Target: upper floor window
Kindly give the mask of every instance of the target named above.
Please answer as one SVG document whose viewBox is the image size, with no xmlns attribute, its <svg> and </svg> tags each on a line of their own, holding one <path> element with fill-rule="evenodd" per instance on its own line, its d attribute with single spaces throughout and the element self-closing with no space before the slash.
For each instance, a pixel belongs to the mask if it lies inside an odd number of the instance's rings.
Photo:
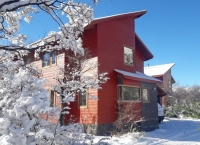
<svg viewBox="0 0 200 145">
<path fill-rule="evenodd" d="M 133 51 L 133 49 L 126 47 L 124 47 L 124 64 L 129 65 L 134 65 Z"/>
<path fill-rule="evenodd" d="M 79 92 L 79 107 L 86 107 L 87 105 L 87 91 L 82 91 L 84 92 Z"/>
<path fill-rule="evenodd" d="M 44 52 L 43 54 L 42 63 L 42 67 L 50 66 L 56 64 L 56 51 L 52 51 L 54 52 Z"/>
<path fill-rule="evenodd" d="M 118 86 L 118 96 L 119 100 L 124 101 L 139 101 L 140 99 L 140 89 L 139 87 L 125 86 Z"/>
</svg>

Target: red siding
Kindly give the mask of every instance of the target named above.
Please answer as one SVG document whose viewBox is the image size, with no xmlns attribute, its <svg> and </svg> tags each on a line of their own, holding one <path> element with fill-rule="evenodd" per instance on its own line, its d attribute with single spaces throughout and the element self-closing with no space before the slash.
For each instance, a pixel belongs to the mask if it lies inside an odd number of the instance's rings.
<svg viewBox="0 0 200 145">
<path fill-rule="evenodd" d="M 138 70 L 142 71 L 141 66 L 143 66 L 143 61 L 141 55 L 139 51 L 135 50 L 135 66 L 132 66 L 124 65 L 123 56 L 123 49 L 124 45 L 129 47 L 135 49 L 135 41 L 134 22 L 132 18 L 122 18 L 124 19 L 119 19 L 98 24 L 97 29 L 97 34 L 98 42 L 97 40 L 98 52 L 98 57 L 100 65 L 99 67 L 99 71 L 102 72 L 108 72 L 109 74 L 108 76 L 110 79 L 107 83 L 102 85 L 103 89 L 99 91 L 99 100 L 98 104 L 99 108 L 98 113 L 99 118 L 98 119 L 98 123 L 109 123 L 115 121 L 117 116 L 116 111 L 117 113 L 117 75 L 114 71 L 114 69 L 120 69 L 125 71 L 134 72 L 137 70 L 137 65 L 140 69 Z"/>
<path fill-rule="evenodd" d="M 144 70 L 144 65 L 143 60 L 144 62 L 143 57 L 143 56 L 140 51 L 136 48 L 135 52 L 136 50 L 135 60 L 136 58 L 135 63 L 136 71 L 142 72 L 143 74 Z"/>
<path fill-rule="evenodd" d="M 76 97 L 76 100 L 70 104 L 70 109 L 71 107 L 70 114 L 68 115 L 66 115 L 66 122 L 69 122 L 70 117 L 72 117 L 72 118 L 75 122 L 79 122 L 85 124 L 96 124 L 98 119 L 97 109 L 98 105 L 98 103 L 97 105 L 98 100 L 95 100 L 88 98 L 87 103 L 87 107 L 81 108 L 79 106 L 78 97 Z M 88 96 L 95 96 L 99 95 L 96 93 L 98 93 L 97 89 L 89 89 L 88 92 Z"/>
<path fill-rule="evenodd" d="M 85 30 L 83 36 L 83 48 L 86 48 L 90 50 L 90 55 L 91 53 L 92 57 L 96 57 L 97 55 L 97 30 L 95 26 L 94 28 Z"/>
<path fill-rule="evenodd" d="M 72 115 L 75 120 L 75 122 L 79 122 L 85 124 L 96 124 L 98 120 L 98 112 L 97 114 L 98 106 L 98 99 L 93 99 L 98 97 L 98 90 L 93 88 L 94 89 L 90 88 L 87 92 L 87 105 L 88 106 L 79 108 L 78 96 L 75 101 L 76 102 L 72 102 L 70 106 L 71 110 L 69 115 L 67 115 L 67 120 L 69 120 L 71 114 Z M 97 72 L 98 67 L 94 68 L 96 69 L 89 70 L 86 68 L 90 67 L 91 62 L 92 64 L 97 66 L 97 61 L 98 63 L 97 57 L 95 57 L 90 59 L 89 59 L 86 65 L 85 64 L 85 69 L 89 71 L 85 72 L 85 75 L 93 75 L 95 77 L 97 75 L 98 71 Z"/>
<path fill-rule="evenodd" d="M 130 121 L 131 118 L 132 121 L 136 121 L 141 120 L 141 102 L 123 102 L 123 111 L 125 116 L 126 114 L 124 122 L 125 121 Z"/>
</svg>

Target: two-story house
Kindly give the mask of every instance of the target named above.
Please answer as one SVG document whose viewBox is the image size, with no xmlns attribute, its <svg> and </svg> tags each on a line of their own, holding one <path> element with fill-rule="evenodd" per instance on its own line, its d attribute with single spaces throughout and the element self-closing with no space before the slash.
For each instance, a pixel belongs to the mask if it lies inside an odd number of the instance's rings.
<svg viewBox="0 0 200 145">
<path fill-rule="evenodd" d="M 159 103 L 165 107 L 167 104 L 166 98 L 168 94 L 169 96 L 171 92 L 172 94 L 172 86 L 175 82 L 174 77 L 173 79 L 171 68 L 172 70 L 172 68 L 175 64 L 176 63 L 171 63 L 169 64 L 165 64 L 161 65 L 151 66 L 144 67 L 144 73 L 147 75 L 151 76 L 160 80 L 164 82 L 158 85 L 166 92 L 167 92 L 167 94 L 163 96 L 161 95 L 158 96 L 158 103 Z"/>
<path fill-rule="evenodd" d="M 153 130 L 159 127 L 158 120 L 157 98 L 157 94 L 161 94 L 166 93 L 157 84 L 163 83 L 162 81 L 153 77 L 144 74 L 144 61 L 154 58 L 152 54 L 137 35 L 135 32 L 135 20 L 147 12 L 145 11 L 138 11 L 95 19 L 87 26 L 85 28 L 83 35 L 83 46 L 89 49 L 92 57 L 91 60 L 96 62 L 99 64 L 96 70 L 96 73 L 107 72 L 109 79 L 106 83 L 102 85 L 102 89 L 97 90 L 92 88 L 88 90 L 85 96 L 79 95 L 75 101 L 69 106 L 71 107 L 70 114 L 74 117 L 76 122 L 93 126 L 97 133 L 99 134 L 101 129 L 105 128 L 109 129 L 109 127 L 118 117 L 118 112 L 125 110 L 127 105 L 135 102 L 132 109 L 135 110 L 133 121 L 139 121 L 142 117 L 141 125 L 141 129 L 145 131 Z M 58 68 L 58 64 L 63 66 L 66 62 L 65 57 L 66 53 L 64 52 L 43 53 L 41 57 L 42 59 L 33 63 L 42 71 L 43 77 L 48 79 L 48 83 L 46 87 L 50 86 L 55 83 L 53 79 L 55 76 L 55 72 Z M 52 104 L 60 104 L 56 101 L 54 92 L 50 90 L 50 95 L 52 99 Z M 95 96 L 99 99 L 91 99 L 91 96 Z"/>
</svg>

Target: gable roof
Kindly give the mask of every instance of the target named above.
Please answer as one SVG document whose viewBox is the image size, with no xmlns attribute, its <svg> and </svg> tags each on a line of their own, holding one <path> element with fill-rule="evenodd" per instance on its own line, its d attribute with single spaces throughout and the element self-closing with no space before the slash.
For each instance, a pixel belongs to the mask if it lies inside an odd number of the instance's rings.
<svg viewBox="0 0 200 145">
<path fill-rule="evenodd" d="M 144 67 L 144 72 L 146 75 L 153 76 L 162 76 L 163 75 L 176 64 L 174 63 L 169 63 L 171 64 L 166 64 L 153 66 L 149 67 Z"/>
</svg>

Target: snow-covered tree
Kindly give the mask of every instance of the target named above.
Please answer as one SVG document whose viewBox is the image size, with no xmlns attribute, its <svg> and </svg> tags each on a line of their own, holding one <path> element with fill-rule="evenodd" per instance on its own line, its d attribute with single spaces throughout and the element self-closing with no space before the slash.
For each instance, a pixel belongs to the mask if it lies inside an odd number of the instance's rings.
<svg viewBox="0 0 200 145">
<path fill-rule="evenodd" d="M 104 83 L 109 79 L 106 77 L 107 73 L 99 73 L 98 70 L 98 65 L 97 58 L 91 58 L 87 49 L 84 49 L 84 54 L 80 53 L 76 54 L 70 50 L 66 51 L 66 55 L 65 60 L 66 58 L 66 63 L 64 66 L 64 68 L 60 68 L 58 74 L 62 74 L 56 76 L 57 85 L 53 86 L 53 90 L 57 92 L 59 95 L 60 100 L 62 108 L 62 113 L 60 117 L 61 124 L 64 124 L 65 120 L 65 114 L 69 114 L 69 109 L 68 105 L 75 100 L 79 93 L 85 94 L 84 93 L 90 88 L 97 89 L 101 89 L 100 84 Z"/>
<path fill-rule="evenodd" d="M 93 19 L 93 9 L 85 4 L 72 2 L 74 1 L 72 0 L 17 0 L 0 0 L 0 36 L 2 43 L 0 49 L 16 51 L 17 50 L 36 50 L 36 57 L 38 57 L 38 53 L 44 50 L 49 49 L 49 50 L 56 49 L 60 49 L 64 48 L 66 49 L 70 49 L 75 52 L 83 52 L 82 43 L 80 36 L 84 30 L 84 26 L 90 23 Z M 28 37 L 20 32 L 20 23 L 23 21 L 30 23 L 32 18 L 31 13 L 36 13 L 40 11 L 45 12 L 51 16 L 53 20 L 57 22 L 61 32 L 50 32 L 47 36 L 47 38 L 43 38 L 41 42 L 34 45 L 28 45 L 27 41 Z M 60 17 L 61 14 L 66 16 L 69 21 L 65 25 Z"/>
<path fill-rule="evenodd" d="M 58 114 L 56 109 L 49 107 L 48 95 L 47 91 L 42 88 L 45 82 L 43 79 L 38 78 L 39 74 L 36 70 L 25 65 L 23 61 L 19 60 L 13 60 L 7 56 L 1 61 L 0 66 L 0 77 L 1 75 L 0 82 L 0 144 L 5 145 L 3 144 L 15 145 L 13 144 L 23 145 L 27 144 L 36 143 L 37 137 L 46 136 L 42 131 L 49 128 L 45 127 L 50 123 L 42 119 L 42 114 L 46 114 L 53 113 L 54 115 Z"/>
<path fill-rule="evenodd" d="M 168 99 L 169 105 L 167 108 L 167 114 L 168 116 L 179 117 L 185 117 L 200 118 L 200 110 L 199 112 L 200 106 L 200 87 L 199 85 L 189 86 L 178 86 L 178 85 L 174 87 L 173 92 L 167 99 Z"/>
<path fill-rule="evenodd" d="M 64 49 L 72 51 L 73 57 L 84 56 L 85 51 L 82 45 L 81 36 L 84 30 L 84 27 L 92 21 L 93 17 L 93 11 L 91 7 L 85 4 L 77 3 L 72 0 L 1 0 L 0 3 L 0 71 L 0 144 L 5 145 L 22 145 L 63 144 L 83 143 L 81 132 L 81 128 L 79 124 L 70 124 L 66 126 L 62 124 L 49 121 L 43 116 L 53 116 L 59 118 L 65 113 L 64 106 L 59 113 L 59 108 L 54 108 L 50 107 L 47 91 L 43 87 L 46 80 L 40 79 L 40 74 L 36 69 L 25 63 L 23 58 L 31 52 L 34 51 L 35 57 L 38 60 L 40 52 L 58 50 Z M 61 103 L 69 103 L 73 101 L 78 91 L 91 87 L 99 88 L 99 83 L 107 80 L 104 73 L 95 78 L 88 78 L 88 76 L 84 76 L 82 67 L 80 67 L 75 69 L 71 75 L 72 79 L 66 79 L 66 75 L 56 78 L 61 83 L 53 88 L 60 94 Z M 42 11 L 49 14 L 53 20 L 57 22 L 61 32 L 50 32 L 46 37 L 35 43 L 31 44 L 28 43 L 28 37 L 20 32 L 20 23 L 23 21 L 30 23 L 32 17 L 30 13 L 37 13 Z M 68 18 L 68 23 L 64 24 L 60 17 L 60 13 Z M 67 67 L 63 68 L 63 72 L 66 72 Z M 82 65 L 86 62 L 81 62 L 78 66 Z M 95 4 L 98 0 L 94 0 Z"/>
</svg>

